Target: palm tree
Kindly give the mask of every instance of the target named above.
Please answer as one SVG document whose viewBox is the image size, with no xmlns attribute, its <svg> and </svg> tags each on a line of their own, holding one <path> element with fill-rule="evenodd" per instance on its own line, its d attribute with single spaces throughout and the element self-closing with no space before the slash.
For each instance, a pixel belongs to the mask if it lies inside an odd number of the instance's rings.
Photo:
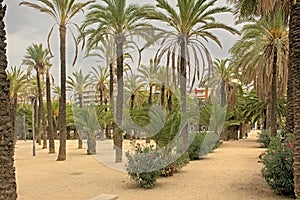
<svg viewBox="0 0 300 200">
<path fill-rule="evenodd" d="M 216 59 L 214 62 L 214 74 L 215 74 L 211 81 L 212 82 L 218 81 L 216 82 L 218 83 L 213 83 L 214 85 L 218 85 L 218 89 L 220 90 L 220 103 L 222 107 L 228 106 L 227 107 L 227 111 L 232 113 L 235 109 L 236 101 L 237 85 L 233 82 L 237 77 L 236 68 L 235 70 L 234 66 L 229 63 L 229 59 L 221 59 L 223 60 Z M 232 132 L 233 136 L 233 139 L 238 139 L 238 133 L 236 127 L 237 126 L 228 126 L 228 131 Z M 225 131 L 223 131 L 224 135 L 222 136 L 225 141 L 227 139 L 227 135 Z M 236 116 L 233 115 L 231 120 L 237 119 L 236 118 Z M 240 135 L 241 137 L 242 135 L 242 131 Z"/>
<path fill-rule="evenodd" d="M 88 84 L 89 75 L 83 75 L 82 70 L 78 71 L 80 72 L 74 72 L 72 73 L 73 77 L 69 76 L 67 81 L 68 87 L 67 85 L 67 89 L 72 90 L 74 91 L 76 96 L 78 96 L 79 100 L 79 107 L 82 108 L 83 106 L 83 91 L 88 87 L 89 83 Z M 82 147 L 82 140 L 79 136 L 78 141 L 78 149 L 81 149 Z"/>
<path fill-rule="evenodd" d="M 16 116 L 17 103 L 18 97 L 18 93 L 22 92 L 22 91 L 25 87 L 26 80 L 27 78 L 23 71 L 22 72 L 21 67 L 17 68 L 15 65 L 15 67 L 11 67 L 11 71 L 9 72 L 8 70 L 7 75 L 10 82 L 10 89 L 9 87 L 10 93 L 10 100 L 11 110 L 12 124 L 13 134 L 14 132 Z"/>
<path fill-rule="evenodd" d="M 136 75 L 130 75 L 132 76 L 127 76 L 125 79 L 125 88 L 124 86 L 125 91 L 125 95 L 127 98 L 125 99 L 129 99 L 129 109 L 132 110 L 136 106 L 135 103 L 139 103 L 141 99 L 142 94 L 141 91 L 143 87 L 143 83 L 141 78 L 140 78 Z"/>
<path fill-rule="evenodd" d="M 103 103 L 103 95 L 107 87 L 107 81 L 109 76 L 109 72 L 108 68 L 101 67 L 99 64 L 98 68 L 92 67 L 92 72 L 90 72 L 91 74 L 91 81 L 90 79 L 91 84 L 95 84 L 96 82 L 95 89 L 99 92 L 100 96 L 100 105 L 104 104 Z"/>
<path fill-rule="evenodd" d="M 180 76 L 179 80 L 180 84 L 181 102 L 181 109 L 183 116 L 186 114 L 186 98 L 187 78 L 192 79 L 191 86 L 192 88 L 196 77 L 200 79 L 201 73 L 204 69 L 200 70 L 199 56 L 205 64 L 211 65 L 211 56 L 204 42 L 211 40 L 216 43 L 222 48 L 221 44 L 219 40 L 211 31 L 215 29 L 222 29 L 230 32 L 231 33 L 237 33 L 237 31 L 232 28 L 221 23 L 216 22 L 215 15 L 221 13 L 228 12 L 231 10 L 226 7 L 215 7 L 216 0 L 209 1 L 201 0 L 177 0 L 176 3 L 178 9 L 176 10 L 169 4 L 167 0 L 156 0 L 157 6 L 160 10 L 152 13 L 149 17 L 150 19 L 157 20 L 166 24 L 172 29 L 170 30 L 165 30 L 161 47 L 159 47 L 156 59 L 159 63 L 162 54 L 166 53 L 168 57 L 167 60 L 171 57 L 172 63 L 174 63 L 175 55 L 179 52 L 177 57 L 178 69 Z M 186 123 L 182 131 L 183 140 L 186 145 L 188 144 L 188 127 Z M 194 65 L 194 70 L 190 69 L 192 65 Z M 193 70 L 195 75 L 191 75 Z M 194 56 L 194 60 L 190 59 Z M 187 71 L 189 72 L 187 76 Z"/>
<path fill-rule="evenodd" d="M 153 6 L 148 6 L 126 5 L 126 0 L 102 0 L 100 4 L 93 4 L 90 8 L 82 27 L 83 35 L 89 37 L 88 41 L 95 41 L 95 37 L 97 37 L 96 45 L 100 41 L 107 35 L 108 35 L 114 39 L 117 61 L 117 71 L 118 91 L 117 96 L 116 119 L 118 126 L 122 126 L 123 104 L 123 89 L 124 85 L 123 78 L 123 71 L 124 65 L 123 61 L 124 55 L 124 47 L 126 44 L 129 37 L 136 36 L 146 37 L 150 35 L 148 29 L 152 26 L 145 22 L 145 17 L 149 12 L 153 10 Z M 116 136 L 116 157 L 116 162 L 122 162 L 122 130 L 118 129 Z"/>
<path fill-rule="evenodd" d="M 150 60 L 150 64 L 149 66 L 143 65 L 142 64 L 138 70 L 141 74 L 138 76 L 143 79 L 145 83 L 149 88 L 149 92 L 148 103 L 150 106 L 152 103 L 153 86 L 157 83 L 157 76 L 159 68 L 158 65 L 154 64 L 153 60 L 151 58 Z"/>
<path fill-rule="evenodd" d="M 114 107 L 114 100 L 113 96 L 114 86 L 115 80 L 114 79 L 116 72 L 115 68 L 116 58 L 117 60 L 115 46 L 113 39 L 107 35 L 105 37 L 100 39 L 101 43 L 99 45 L 99 38 L 95 37 L 91 38 L 89 41 L 87 51 L 87 56 L 91 56 L 98 57 L 106 62 L 106 67 L 109 68 L 109 89 L 110 103 L 110 107 L 113 111 Z"/>
<path fill-rule="evenodd" d="M 82 107 L 83 107 L 83 96 L 82 96 L 84 91 L 89 85 L 89 74 L 87 75 L 83 75 L 82 70 L 77 71 L 72 73 L 72 76 L 68 76 L 67 85 L 67 89 L 74 92 L 75 94 L 73 95 L 78 96 L 79 102 L 79 106 Z"/>
<path fill-rule="evenodd" d="M 0 52 L 1 56 L 0 61 L 1 61 L 0 74 L 0 94 L 1 98 L 0 103 L 0 136 L 0 154 L 1 152 L 0 161 L 0 199 L 8 199 L 13 200 L 17 199 L 16 186 L 15 170 L 14 163 L 14 138 L 12 130 L 12 124 L 10 123 L 11 119 L 10 115 L 9 86 L 9 81 L 6 74 L 7 61 L 6 54 L 6 45 L 5 41 L 6 37 L 4 19 L 6 7 L 2 5 L 3 0 L 0 0 L 0 37 L 2 38 L 0 41 Z"/>
<path fill-rule="evenodd" d="M 287 28 L 283 21 L 280 13 L 276 13 L 278 14 L 271 20 L 262 19 L 246 25 L 242 28 L 242 37 L 234 46 L 231 50 L 233 55 L 235 64 L 239 67 L 245 79 L 248 79 L 248 84 L 254 81 L 254 86 L 258 93 L 258 96 L 266 102 L 268 102 L 268 116 L 269 125 L 271 128 L 272 135 L 277 135 L 277 113 L 276 109 L 277 95 L 281 96 L 286 93 L 287 80 L 288 48 L 288 37 Z"/>
<path fill-rule="evenodd" d="M 262 17 L 266 17 L 267 16 L 271 18 L 274 16 L 277 11 L 282 11 L 284 17 L 286 21 L 287 21 L 289 14 L 289 1 L 275 0 L 226 0 L 229 2 L 233 4 L 234 4 L 234 11 L 240 21 L 245 21 L 251 19 L 252 19 L 258 16 Z"/>
<path fill-rule="evenodd" d="M 50 73 L 49 73 L 51 65 L 49 65 L 46 69 L 46 96 L 47 108 L 47 112 L 48 130 L 49 148 L 49 152 L 50 154 L 55 153 L 55 148 L 54 135 L 53 119 L 52 106 L 51 93 L 51 89 L 50 84 L 51 86 L 50 77 Z"/>
<path fill-rule="evenodd" d="M 43 81 L 44 75 L 48 66 L 50 66 L 50 57 L 51 59 L 50 53 L 47 49 L 43 49 L 43 48 L 42 44 L 32 44 L 32 45 L 28 47 L 22 63 L 27 66 L 28 66 L 28 73 L 30 73 L 34 68 L 37 73 L 37 81 L 38 93 L 39 111 L 38 113 L 40 114 L 41 118 L 38 119 L 38 134 L 39 136 L 42 129 L 43 131 L 43 148 L 47 148 L 47 142 L 46 125 L 45 110 L 44 112 L 43 91 L 41 85 Z M 42 126 L 40 125 L 40 121 L 42 121 Z"/>
<path fill-rule="evenodd" d="M 293 104 L 293 111 L 294 135 L 294 180 L 295 194 L 296 198 L 300 198 L 300 92 L 299 88 L 300 82 L 299 75 L 300 77 L 300 43 L 298 39 L 299 35 L 300 27 L 298 26 L 300 22 L 300 14 L 299 16 L 300 2 L 298 1 L 291 1 L 291 9 L 289 29 L 290 31 L 290 46 L 289 69 L 289 73 L 293 73 L 292 82 L 293 83 L 289 82 L 291 85 L 293 99 L 288 99 L 288 104 Z"/>
<path fill-rule="evenodd" d="M 61 65 L 60 67 L 61 79 L 60 77 L 61 85 L 60 112 L 59 116 L 60 126 L 59 124 L 60 130 L 60 141 L 59 152 L 57 160 L 62 161 L 66 160 L 66 42 L 67 26 L 72 24 L 77 27 L 71 20 L 79 13 L 88 5 L 95 0 L 88 0 L 84 2 L 75 2 L 75 0 L 37 0 L 38 3 L 26 1 L 22 1 L 19 5 L 24 5 L 32 8 L 48 15 L 56 22 L 52 27 L 49 33 L 48 38 L 49 39 L 55 25 L 59 26 L 60 51 L 60 61 Z M 73 63 L 74 64 L 76 60 L 76 55 Z M 73 38 L 75 39 L 73 32 L 72 33 Z M 75 45 L 77 50 L 77 43 L 76 45 Z"/>
<path fill-rule="evenodd" d="M 83 137 L 87 137 L 87 154 L 90 155 L 96 154 L 96 135 L 100 128 L 100 127 L 96 113 L 96 109 L 94 105 L 88 105 L 81 108 L 77 108 L 77 110 L 75 106 L 74 115 L 74 122 L 76 126 L 80 130 L 87 135 L 83 136 Z"/>
</svg>

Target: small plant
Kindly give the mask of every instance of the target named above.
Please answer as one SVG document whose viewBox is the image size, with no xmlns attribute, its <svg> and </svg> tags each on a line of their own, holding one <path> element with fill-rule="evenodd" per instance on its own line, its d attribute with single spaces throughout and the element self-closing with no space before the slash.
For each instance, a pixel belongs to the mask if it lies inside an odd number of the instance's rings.
<svg viewBox="0 0 300 200">
<path fill-rule="evenodd" d="M 166 163 L 162 157 L 160 151 L 154 148 L 154 145 L 150 145 L 144 146 L 137 144 L 133 153 L 127 152 L 126 154 L 128 161 L 126 166 L 126 170 L 131 178 L 132 179 L 136 182 L 138 186 L 143 188 L 150 189 L 154 187 L 156 183 L 157 178 L 161 175 L 161 170 L 165 165 L 166 167 Z"/>
<path fill-rule="evenodd" d="M 261 130 L 261 133 L 259 133 L 258 142 L 262 143 L 261 144 L 262 149 L 263 148 L 267 148 L 269 146 L 271 139 L 271 134 L 270 130 Z"/>
<path fill-rule="evenodd" d="M 273 190 L 281 194 L 289 196 L 294 196 L 294 189 L 293 158 L 293 139 L 291 134 L 287 134 L 285 139 L 282 143 L 280 136 L 273 137 L 266 152 L 262 156 L 262 161 L 265 166 L 262 170 L 262 174 L 264 178 L 268 184 L 271 188 Z"/>
<path fill-rule="evenodd" d="M 163 168 L 162 168 L 161 172 L 161 176 L 167 177 L 172 176 L 173 176 L 173 174 L 179 171 L 189 163 L 189 157 L 187 153 L 183 153 L 180 157 L 175 160 L 175 159 L 171 157 L 173 156 L 169 156 L 169 158 L 163 158 L 171 164 L 169 164 Z M 174 160 L 172 163 L 171 160 Z"/>
<path fill-rule="evenodd" d="M 213 134 L 215 133 L 207 132 L 199 132 L 201 133 L 196 133 L 196 134 L 190 146 L 188 151 L 190 160 L 197 160 L 201 158 L 216 148 L 220 145 L 217 135 Z"/>
</svg>

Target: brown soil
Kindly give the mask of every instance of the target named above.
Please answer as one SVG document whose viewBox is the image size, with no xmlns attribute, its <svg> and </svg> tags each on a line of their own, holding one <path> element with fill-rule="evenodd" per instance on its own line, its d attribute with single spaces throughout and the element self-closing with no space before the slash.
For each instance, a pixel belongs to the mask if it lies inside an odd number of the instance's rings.
<svg viewBox="0 0 300 200">
<path fill-rule="evenodd" d="M 42 149 L 39 145 L 37 148 L 37 156 L 32 158 L 32 141 L 18 141 L 16 147 L 16 154 L 15 159 L 17 180 L 18 196 L 18 200 L 86 200 L 102 193 L 115 194 L 119 195 L 119 200 L 220 200 L 271 200 L 288 199 L 288 198 L 276 195 L 270 190 L 261 175 L 262 164 L 257 162 L 259 154 L 264 151 L 256 141 L 256 132 L 251 132 L 248 139 L 244 139 L 237 141 L 228 141 L 223 143 L 219 148 L 215 150 L 206 157 L 198 161 L 193 161 L 180 172 L 171 177 L 158 179 L 157 186 L 153 189 L 149 190 L 137 188 L 126 173 L 111 168 L 99 162 L 95 157 L 86 155 L 86 149 L 77 150 L 77 141 L 67 141 L 67 161 L 60 162 L 56 162 L 57 154 L 48 154 L 48 150 Z M 55 147 L 58 149 L 58 142 Z"/>
</svg>

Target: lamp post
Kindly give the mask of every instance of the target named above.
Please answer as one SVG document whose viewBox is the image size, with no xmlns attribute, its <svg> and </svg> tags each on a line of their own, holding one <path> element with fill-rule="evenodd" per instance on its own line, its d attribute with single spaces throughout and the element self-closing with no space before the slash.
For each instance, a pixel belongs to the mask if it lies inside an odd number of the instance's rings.
<svg viewBox="0 0 300 200">
<path fill-rule="evenodd" d="M 35 128 L 34 123 L 35 125 L 34 118 L 35 114 L 34 110 L 35 112 L 34 105 L 36 100 L 36 96 L 34 94 L 30 94 L 29 96 L 30 102 L 31 100 L 32 112 L 32 127 L 33 143 L 33 156 L 36 156 L 35 140 Z"/>
</svg>

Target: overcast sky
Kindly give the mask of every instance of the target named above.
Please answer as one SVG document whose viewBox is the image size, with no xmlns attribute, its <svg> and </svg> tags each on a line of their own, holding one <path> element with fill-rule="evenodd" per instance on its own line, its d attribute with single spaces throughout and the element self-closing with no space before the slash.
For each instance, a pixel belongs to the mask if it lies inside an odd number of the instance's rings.
<svg viewBox="0 0 300 200">
<path fill-rule="evenodd" d="M 54 23 L 54 21 L 48 16 L 25 6 L 17 6 L 22 1 L 18 0 L 4 0 L 4 2 L 8 7 L 5 19 L 6 25 L 8 47 L 7 48 L 7 53 L 9 66 L 20 66 L 27 47 L 34 43 L 41 43 L 46 47 L 46 42 L 49 31 Z M 220 49 L 215 43 L 209 43 L 208 46 L 212 54 L 213 58 L 224 58 L 228 57 L 228 50 L 233 44 L 237 40 L 238 36 L 234 36 L 227 32 L 223 31 L 216 31 L 222 43 L 223 49 Z M 71 65 L 74 54 L 74 47 L 73 47 L 71 38 L 69 35 L 67 45 L 67 56 L 68 68 L 67 73 L 69 74 L 74 71 L 82 68 L 87 74 L 89 67 L 97 65 L 94 59 L 83 59 L 83 53 L 80 54 L 78 61 L 73 68 Z M 52 61 L 53 66 L 51 71 L 58 85 L 59 81 L 59 56 L 58 30 L 56 29 L 53 33 L 51 41 L 52 50 L 54 53 L 55 57 Z M 223 14 L 217 16 L 218 21 L 220 21 L 229 25 L 233 25 L 233 16 L 230 14 Z M 149 0 L 129 0 L 130 3 L 138 2 L 139 4 L 145 2 L 150 3 Z M 74 18 L 74 22 L 81 24 L 83 17 L 82 13 L 81 17 Z M 226 5 L 226 0 L 218 0 L 217 5 Z M 145 55 L 150 55 L 145 52 Z M 150 0 L 154 3 L 156 1 Z M 35 0 L 29 0 L 33 2 Z"/>
</svg>

